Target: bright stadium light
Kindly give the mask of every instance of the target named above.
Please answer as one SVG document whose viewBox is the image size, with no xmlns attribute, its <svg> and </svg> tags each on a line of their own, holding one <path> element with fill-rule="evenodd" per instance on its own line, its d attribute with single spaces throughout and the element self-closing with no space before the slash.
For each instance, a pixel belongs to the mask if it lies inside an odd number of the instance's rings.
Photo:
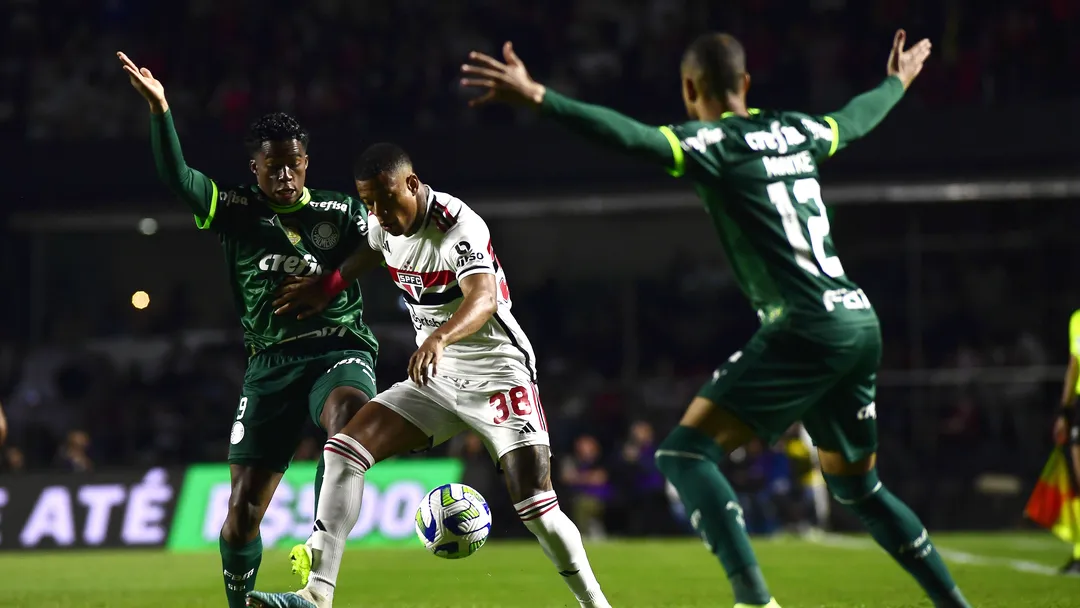
<svg viewBox="0 0 1080 608">
<path fill-rule="evenodd" d="M 145 291 L 140 290 L 135 292 L 131 297 L 131 303 L 133 307 L 140 310 L 145 309 L 149 306 L 150 300 L 149 294 Z"/>
<path fill-rule="evenodd" d="M 158 222 L 153 218 L 142 218 L 138 224 L 138 230 L 144 235 L 152 235 L 156 233 L 158 229 Z"/>
</svg>

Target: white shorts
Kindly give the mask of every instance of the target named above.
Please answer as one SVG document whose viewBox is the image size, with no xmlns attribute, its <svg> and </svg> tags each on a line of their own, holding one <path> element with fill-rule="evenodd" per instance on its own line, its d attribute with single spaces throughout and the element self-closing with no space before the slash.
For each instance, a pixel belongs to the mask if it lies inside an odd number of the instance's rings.
<svg viewBox="0 0 1080 608">
<path fill-rule="evenodd" d="M 496 461 L 509 452 L 521 447 L 533 445 L 550 446 L 546 419 L 536 385 L 526 376 L 516 379 L 486 379 L 474 380 L 438 375 L 429 380 L 427 385 L 418 385 L 410 379 L 396 384 L 372 398 L 415 425 L 431 438 L 431 447 L 437 445 L 468 429 L 475 431 L 485 443 L 490 454 Z"/>
</svg>

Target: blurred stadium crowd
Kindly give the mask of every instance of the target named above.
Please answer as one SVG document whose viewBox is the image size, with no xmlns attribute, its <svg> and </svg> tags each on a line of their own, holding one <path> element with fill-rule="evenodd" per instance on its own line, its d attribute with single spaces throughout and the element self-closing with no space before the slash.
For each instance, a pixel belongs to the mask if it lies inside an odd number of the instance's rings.
<svg viewBox="0 0 1080 608">
<path fill-rule="evenodd" d="M 32 139 L 119 137 L 146 126 L 130 116 L 144 107 L 135 95 L 116 95 L 118 70 L 112 52 L 122 48 L 161 77 L 184 128 L 211 125 L 231 131 L 241 131 L 253 114 L 270 108 L 298 113 L 307 122 L 322 120 L 357 126 L 395 124 L 419 129 L 478 120 L 464 109 L 456 84 L 458 66 L 470 49 L 493 50 L 501 40 L 512 39 L 535 73 L 556 89 L 647 118 L 679 110 L 671 75 L 687 40 L 707 26 L 737 33 L 746 46 L 757 104 L 832 110 L 880 75 L 880 65 L 865 58 L 880 55 L 898 22 L 918 33 L 934 32 L 936 55 L 908 104 L 983 104 L 1030 97 L 1051 98 L 1078 92 L 1076 80 L 1049 75 L 1074 72 L 1080 63 L 1080 45 L 1071 34 L 1080 18 L 1080 4 L 1072 0 L 1034 0 L 1026 3 L 971 0 L 843 0 L 715 2 L 707 0 L 553 0 L 541 3 L 513 0 L 451 2 L 351 0 L 265 1 L 255 9 L 245 0 L 198 0 L 164 3 L 129 0 L 6 0 L 11 29 L 2 36 L 3 58 L 0 62 L 0 132 L 26 135 Z"/>
<path fill-rule="evenodd" d="M 476 0 L 469 3 L 359 0 L 263 1 L 257 10 L 238 0 L 155 3 L 132 0 L 6 0 L 11 30 L 0 38 L 0 134 L 28 141 L 141 137 L 146 104 L 127 90 L 112 53 L 122 48 L 162 78 L 183 130 L 242 131 L 252 116 L 269 109 L 297 112 L 304 121 L 424 129 L 439 124 L 468 125 L 479 118 L 465 109 L 456 86 L 457 66 L 468 51 L 509 39 L 554 88 L 643 117 L 671 117 L 680 111 L 671 75 L 687 39 L 707 25 L 734 31 L 746 44 L 756 103 L 832 109 L 879 76 L 883 67 L 874 62 L 900 21 L 914 31 L 943 32 L 940 60 L 931 63 L 908 103 L 986 105 L 1033 96 L 1052 98 L 1080 94 L 1077 79 L 1048 77 L 1080 68 L 1080 42 L 1068 34 L 1080 19 L 1080 2 L 1065 0 L 1001 3 L 970 0 L 752 0 L 733 4 L 704 0 Z M 1044 276 L 1022 270 L 1045 268 L 1054 251 L 968 253 L 926 263 L 923 361 L 911 361 L 901 236 L 892 248 L 845 254 L 845 264 L 875 301 L 887 333 L 887 368 L 949 368 L 953 373 L 933 391 L 884 384 L 878 403 L 898 405 L 882 422 L 883 468 L 918 508 L 920 497 L 941 496 L 949 484 L 985 469 L 1028 474 L 1046 455 L 1029 437 L 1044 430 L 1056 387 L 1037 374 L 1005 385 L 978 375 L 987 364 L 1034 370 L 1058 362 L 1056 342 L 1068 311 L 1048 317 Z M 55 317 L 42 344 L 0 343 L 0 394 L 12 426 L 12 442 L 0 458 L 0 472 L 58 468 L 74 472 L 121 466 L 224 460 L 228 446 L 229 413 L 235 409 L 246 358 L 230 310 L 208 319 L 191 312 L 200 286 L 180 285 L 164 305 L 97 318 Z M 559 480 L 575 497 L 575 518 L 595 535 L 641 525 L 617 515 L 631 494 L 645 515 L 671 507 L 650 455 L 652 441 L 670 428 L 701 381 L 752 330 L 753 318 L 722 264 L 689 259 L 666 279 L 637 282 L 639 358 L 629 379 L 619 341 L 624 328 L 605 302 L 577 296 L 598 286 L 550 283 L 514 293 L 515 311 L 539 352 L 544 405 L 555 433 Z M 732 476 L 747 501 L 761 503 L 753 522 L 760 532 L 814 521 L 807 506 L 806 456 L 787 442 L 771 450 L 751 445 Z M 393 301 L 387 281 L 364 291 L 383 346 L 378 369 L 381 388 L 402 377 L 412 338 L 399 311 L 375 301 Z M 495 501 L 505 493 L 488 488 L 500 482 L 473 438 L 464 437 L 436 451 L 461 455 L 469 464 L 469 482 Z M 105 337 L 122 344 L 153 344 L 145 357 L 116 357 L 93 341 Z M 961 209 L 939 219 L 949 229 L 979 231 Z M 316 456 L 322 441 L 313 427 L 296 458 Z M 483 120 L 528 121 L 528 115 L 492 113 Z M 1043 295 L 1018 302 L 1006 295 L 1022 289 Z M 214 338 L 192 339 L 187 330 L 212 331 Z M 935 467 L 934 487 L 925 487 L 929 463 Z M 1061 223 L 1047 218 L 1045 230 L 1061 232 Z M 859 251 L 840 235 L 845 252 Z"/>
</svg>

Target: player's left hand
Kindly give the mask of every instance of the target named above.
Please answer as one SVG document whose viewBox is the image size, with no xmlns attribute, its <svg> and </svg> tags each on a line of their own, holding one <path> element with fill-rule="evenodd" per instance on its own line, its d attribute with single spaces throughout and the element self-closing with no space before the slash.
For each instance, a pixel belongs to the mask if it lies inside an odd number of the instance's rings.
<svg viewBox="0 0 1080 608">
<path fill-rule="evenodd" d="M 465 76 L 460 80 L 461 87 L 481 89 L 482 93 L 480 97 L 470 100 L 468 105 L 475 107 L 492 101 L 530 105 L 538 105 L 542 103 L 546 88 L 531 78 L 523 63 L 514 51 L 511 42 L 505 42 L 502 49 L 505 63 L 478 51 L 469 52 L 469 62 L 461 66 L 461 71 Z"/>
<path fill-rule="evenodd" d="M 428 337 L 411 357 L 408 366 L 409 376 L 411 380 L 420 385 L 426 385 L 431 377 L 437 375 L 437 367 L 444 351 L 444 342 L 438 337 L 433 335 Z"/>
<path fill-rule="evenodd" d="M 276 293 L 277 297 L 272 303 L 275 315 L 297 314 L 297 319 L 302 320 L 319 314 L 327 308 L 334 298 L 322 286 L 320 277 L 305 277 L 289 276 L 282 282 Z"/>
</svg>

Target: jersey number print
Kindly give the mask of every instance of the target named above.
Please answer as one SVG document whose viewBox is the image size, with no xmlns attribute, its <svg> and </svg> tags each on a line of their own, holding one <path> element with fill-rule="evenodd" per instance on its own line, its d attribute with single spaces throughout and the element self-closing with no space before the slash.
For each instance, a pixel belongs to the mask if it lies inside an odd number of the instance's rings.
<svg viewBox="0 0 1080 608">
<path fill-rule="evenodd" d="M 785 235 L 793 250 L 797 264 L 812 275 L 819 276 L 823 273 L 835 279 L 844 275 L 844 270 L 839 257 L 827 255 L 824 244 L 831 231 L 825 205 L 822 199 L 819 182 L 815 178 L 798 179 L 791 184 L 790 195 L 787 182 L 775 182 L 767 186 L 767 193 L 770 200 L 780 214 Z M 797 205 L 816 205 L 816 214 L 806 218 L 806 231 L 809 236 L 809 243 L 803 232 L 798 212 L 792 202 L 792 194 Z"/>
</svg>

